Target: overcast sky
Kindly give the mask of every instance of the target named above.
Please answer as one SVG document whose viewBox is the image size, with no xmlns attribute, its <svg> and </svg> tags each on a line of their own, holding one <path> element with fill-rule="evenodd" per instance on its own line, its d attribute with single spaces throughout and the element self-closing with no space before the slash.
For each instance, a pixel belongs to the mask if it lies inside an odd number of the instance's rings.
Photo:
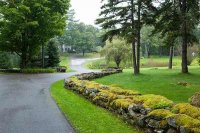
<svg viewBox="0 0 200 133">
<path fill-rule="evenodd" d="M 97 19 L 100 12 L 101 3 L 99 2 L 102 0 L 71 0 L 71 4 L 73 9 L 75 10 L 76 14 L 76 18 L 82 22 L 86 23 L 87 24 L 95 25 L 95 21 L 96 17 Z"/>
</svg>

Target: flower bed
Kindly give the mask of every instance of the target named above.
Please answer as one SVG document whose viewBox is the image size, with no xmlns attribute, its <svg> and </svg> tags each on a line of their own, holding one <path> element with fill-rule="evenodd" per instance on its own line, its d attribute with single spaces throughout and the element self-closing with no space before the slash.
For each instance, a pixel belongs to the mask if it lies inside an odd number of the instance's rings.
<svg viewBox="0 0 200 133">
<path fill-rule="evenodd" d="M 120 72 L 121 71 L 104 71 L 99 73 L 90 73 L 77 75 L 65 81 L 65 87 L 78 93 L 82 95 L 88 99 L 92 102 L 97 105 L 105 108 L 120 115 L 128 122 L 133 125 L 137 125 L 143 128 L 147 129 L 148 132 L 166 133 L 200 133 L 200 108 L 191 105 L 186 103 L 180 104 L 175 104 L 170 100 L 162 96 L 150 94 L 146 95 L 141 95 L 139 92 L 130 90 L 125 90 L 121 88 L 117 87 L 110 86 L 106 86 L 89 80 L 101 77 Z"/>
</svg>

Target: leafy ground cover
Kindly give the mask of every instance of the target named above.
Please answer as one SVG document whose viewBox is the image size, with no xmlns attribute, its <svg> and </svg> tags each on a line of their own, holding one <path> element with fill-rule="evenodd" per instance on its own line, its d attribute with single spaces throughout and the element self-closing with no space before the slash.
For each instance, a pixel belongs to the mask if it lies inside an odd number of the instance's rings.
<svg viewBox="0 0 200 133">
<path fill-rule="evenodd" d="M 123 133 L 121 132 L 128 133 L 141 133 L 141 131 L 134 129 L 125 123 L 119 118 L 108 111 L 93 104 L 84 98 L 76 94 L 71 91 L 64 88 L 63 85 L 64 85 L 63 81 L 58 81 L 51 86 L 51 94 L 55 100 L 62 111 L 72 124 L 78 132 L 83 133 L 108 133 L 106 132 L 113 133 Z"/>
<path fill-rule="evenodd" d="M 173 101 L 178 103 L 183 102 L 187 102 L 190 97 L 196 92 L 200 92 L 200 81 L 199 83 L 200 75 L 200 67 L 190 67 L 190 74 L 181 74 L 180 72 L 180 68 L 176 67 L 172 70 L 168 70 L 167 68 L 145 68 L 141 70 L 141 75 L 137 76 L 133 76 L 133 71 L 132 69 L 128 69 L 124 70 L 124 73 L 117 74 L 108 76 L 98 79 L 95 80 L 96 82 L 108 85 L 118 86 L 127 89 L 129 89 L 138 91 L 143 94 L 156 94 L 164 96 Z"/>
</svg>

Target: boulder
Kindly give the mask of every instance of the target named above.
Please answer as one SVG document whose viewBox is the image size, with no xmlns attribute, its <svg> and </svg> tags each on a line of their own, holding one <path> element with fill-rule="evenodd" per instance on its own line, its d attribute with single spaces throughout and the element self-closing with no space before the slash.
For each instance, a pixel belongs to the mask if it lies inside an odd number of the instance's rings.
<svg viewBox="0 0 200 133">
<path fill-rule="evenodd" d="M 200 107 L 200 92 L 197 93 L 191 97 L 190 104 L 197 107 Z"/>
</svg>

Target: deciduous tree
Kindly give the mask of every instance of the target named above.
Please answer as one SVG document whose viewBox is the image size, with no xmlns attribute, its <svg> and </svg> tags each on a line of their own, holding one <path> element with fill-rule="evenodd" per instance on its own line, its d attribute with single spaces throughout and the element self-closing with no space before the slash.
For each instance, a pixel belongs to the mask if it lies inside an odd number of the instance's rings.
<svg viewBox="0 0 200 133">
<path fill-rule="evenodd" d="M 67 9 L 68 9 L 69 1 L 67 0 L 19 0 L 15 1 L 7 0 L 0 0 L 0 12 L 1 16 L 0 23 L 0 49 L 6 51 L 17 53 L 21 58 L 21 68 L 25 68 L 29 62 L 36 53 L 40 51 L 40 47 L 48 42 L 52 38 L 58 35 L 62 34 L 65 25 Z"/>
</svg>

